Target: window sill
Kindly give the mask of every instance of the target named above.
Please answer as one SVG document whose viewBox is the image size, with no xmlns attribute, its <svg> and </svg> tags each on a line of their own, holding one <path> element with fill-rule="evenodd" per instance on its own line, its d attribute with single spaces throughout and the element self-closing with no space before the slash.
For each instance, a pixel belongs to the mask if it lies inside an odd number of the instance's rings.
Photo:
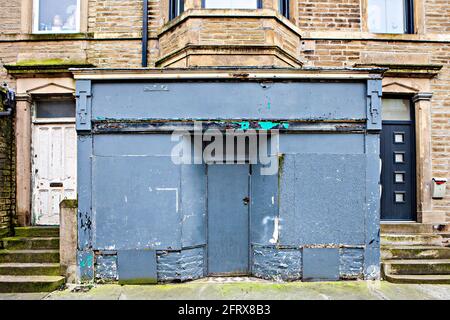
<svg viewBox="0 0 450 320">
<path fill-rule="evenodd" d="M 363 40 L 386 41 L 407 41 L 428 42 L 432 41 L 443 42 L 450 42 L 450 36 L 441 34 L 396 34 L 374 33 L 355 31 L 351 32 L 339 31 L 313 31 L 311 32 L 304 32 L 302 37 L 304 40 L 311 39 L 319 39 L 342 40 Z"/>
<path fill-rule="evenodd" d="M 77 33 L 32 33 L 27 35 L 30 40 L 55 40 L 74 39 L 80 39 L 93 38 L 93 34 L 91 33 L 83 33 L 79 32 Z"/>
</svg>

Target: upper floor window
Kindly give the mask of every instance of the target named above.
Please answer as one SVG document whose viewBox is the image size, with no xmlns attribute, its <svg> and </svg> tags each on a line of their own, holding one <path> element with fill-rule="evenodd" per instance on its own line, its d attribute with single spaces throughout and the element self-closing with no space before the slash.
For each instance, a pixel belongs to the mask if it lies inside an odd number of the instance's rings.
<svg viewBox="0 0 450 320">
<path fill-rule="evenodd" d="M 79 32 L 80 28 L 80 0 L 33 0 L 33 33 L 70 33 Z"/>
<path fill-rule="evenodd" d="M 370 32 L 377 33 L 391 33 L 396 34 L 409 33 L 413 33 L 414 28 L 413 23 L 413 0 L 368 0 L 368 27 Z"/>
<path fill-rule="evenodd" d="M 262 0 L 202 0 L 203 8 L 212 9 L 255 9 L 262 8 Z"/>
<path fill-rule="evenodd" d="M 289 15 L 290 7 L 289 0 L 279 0 L 279 9 L 281 14 L 288 19 L 290 18 L 290 13 Z"/>
<path fill-rule="evenodd" d="M 184 0 L 170 0 L 169 5 L 169 20 L 171 20 L 178 16 L 179 15 L 184 11 Z"/>
</svg>

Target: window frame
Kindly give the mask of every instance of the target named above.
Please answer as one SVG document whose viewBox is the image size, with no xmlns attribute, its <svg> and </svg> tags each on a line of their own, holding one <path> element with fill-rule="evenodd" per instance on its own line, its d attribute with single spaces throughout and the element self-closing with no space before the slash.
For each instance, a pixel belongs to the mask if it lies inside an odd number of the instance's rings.
<svg viewBox="0 0 450 320">
<path fill-rule="evenodd" d="M 279 0 L 279 10 L 280 14 L 284 16 L 285 18 L 290 19 L 290 0 Z"/>
<path fill-rule="evenodd" d="M 369 32 L 375 34 L 415 34 L 415 20 L 416 16 L 415 0 L 403 0 L 403 12 L 404 18 L 403 16 L 404 27 L 402 33 L 392 33 L 385 31 L 381 32 L 377 32 L 371 31 L 368 23 L 370 18 L 369 7 L 369 0 L 364 0 L 365 14 L 365 20 L 364 25 L 365 25 L 364 29 Z"/>
<path fill-rule="evenodd" d="M 35 124 L 60 123 L 76 123 L 76 102 L 72 96 L 65 94 L 55 94 L 50 96 L 47 95 L 35 97 L 33 98 L 32 107 L 31 118 L 31 122 Z M 38 114 L 38 104 L 44 102 L 60 102 L 60 101 L 64 102 L 68 102 L 72 103 L 75 110 L 75 117 L 38 117 L 37 112 Z"/>
<path fill-rule="evenodd" d="M 169 0 L 169 21 L 174 19 L 180 15 L 184 12 L 184 0 Z"/>
<path fill-rule="evenodd" d="M 77 4 L 77 8 L 76 25 L 77 26 L 76 30 L 62 30 L 58 31 L 50 30 L 39 30 L 39 23 L 40 1 L 42 0 L 33 0 L 31 11 L 32 11 L 32 33 L 35 34 L 71 34 L 80 33 L 81 31 L 81 5 L 82 0 L 76 0 Z"/>
<path fill-rule="evenodd" d="M 254 9 L 244 9 L 226 8 L 221 8 L 225 10 L 253 10 L 262 9 L 263 7 L 263 5 L 262 0 L 257 0 L 257 7 Z M 202 0 L 202 1 L 201 5 L 202 9 L 215 10 L 221 10 L 221 9 L 215 8 L 206 8 L 206 0 Z"/>
<path fill-rule="evenodd" d="M 404 0 L 405 22 L 405 34 L 413 34 L 415 33 L 414 16 L 415 16 L 414 11 L 414 0 Z"/>
</svg>

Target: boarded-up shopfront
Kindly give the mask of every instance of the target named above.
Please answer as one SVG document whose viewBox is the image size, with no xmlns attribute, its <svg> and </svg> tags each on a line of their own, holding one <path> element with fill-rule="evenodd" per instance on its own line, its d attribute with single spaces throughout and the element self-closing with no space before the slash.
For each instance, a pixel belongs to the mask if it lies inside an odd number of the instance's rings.
<svg viewBox="0 0 450 320">
<path fill-rule="evenodd" d="M 73 70 L 77 83 L 78 184 L 78 264 L 81 278 L 86 281 L 95 279 L 137 282 L 180 281 L 216 275 L 251 275 L 262 278 L 288 280 L 331 280 L 379 277 L 380 151 L 381 107 L 381 69 L 216 69 L 137 70 L 115 70 L 85 69 Z M 224 147 L 205 157 L 213 142 Z M 227 148 L 240 138 L 245 148 Z M 214 157 L 219 154 L 229 161 L 219 161 Z M 268 162 L 259 161 L 263 154 Z"/>
</svg>

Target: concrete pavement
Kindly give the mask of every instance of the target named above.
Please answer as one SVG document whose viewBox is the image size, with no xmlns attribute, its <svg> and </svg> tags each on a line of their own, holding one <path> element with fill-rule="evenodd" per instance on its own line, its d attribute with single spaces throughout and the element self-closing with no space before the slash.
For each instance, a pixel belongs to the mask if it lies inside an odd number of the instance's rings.
<svg viewBox="0 0 450 320">
<path fill-rule="evenodd" d="M 123 286 L 115 284 L 96 285 L 91 288 L 70 286 L 64 290 L 45 293 L 0 294 L 0 299 L 63 300 L 95 300 L 162 299 L 177 300 L 192 299 L 196 300 L 209 299 L 228 299 L 232 300 L 257 299 L 265 300 L 274 299 L 317 300 L 315 299 L 338 300 L 346 299 L 353 300 L 377 300 L 381 299 L 394 300 L 400 299 L 415 300 L 442 299 L 450 299 L 450 285 L 402 284 L 395 284 L 382 281 L 358 281 L 318 282 L 310 283 L 302 282 L 278 283 L 254 279 L 237 280 L 203 279 L 195 281 L 179 284 L 149 285 L 127 285 Z"/>
</svg>

